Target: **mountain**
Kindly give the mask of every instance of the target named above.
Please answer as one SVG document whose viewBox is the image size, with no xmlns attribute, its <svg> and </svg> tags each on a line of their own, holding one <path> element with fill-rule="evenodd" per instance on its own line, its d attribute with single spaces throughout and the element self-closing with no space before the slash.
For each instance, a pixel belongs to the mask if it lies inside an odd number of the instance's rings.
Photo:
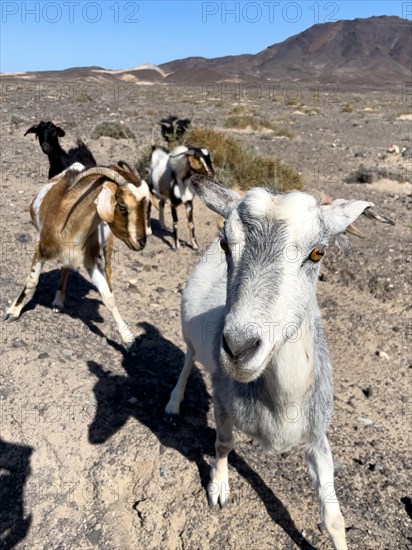
<svg viewBox="0 0 412 550">
<path fill-rule="evenodd" d="M 15 73 L 3 73 L 2 79 L 16 76 L 30 80 L 43 79 L 85 79 L 97 82 L 119 80 L 144 84 L 171 84 L 194 85 L 219 82 L 247 82 L 274 83 L 307 82 L 336 83 L 341 88 L 352 88 L 358 86 L 376 88 L 399 87 L 401 82 L 411 82 L 412 56 L 412 22 L 395 16 L 374 17 L 317 24 L 279 44 L 275 44 L 256 54 L 247 54 L 209 59 L 201 57 L 191 57 L 173 61 L 158 66 L 147 64 L 130 69 L 110 70 L 99 67 L 79 67 L 58 71 Z"/>
<path fill-rule="evenodd" d="M 377 86 L 390 83 L 398 79 L 410 80 L 412 64 L 412 22 L 393 16 L 382 16 L 363 19 L 347 20 L 315 25 L 303 32 L 291 37 L 283 42 L 269 47 L 260 53 L 209 59 L 194 57 L 170 62 L 160 66 L 168 75 L 165 80 L 176 82 L 180 81 L 198 83 L 214 81 L 245 81 L 251 79 L 265 81 L 278 81 L 286 79 L 297 81 L 345 82 L 349 84 L 370 85 Z"/>
</svg>

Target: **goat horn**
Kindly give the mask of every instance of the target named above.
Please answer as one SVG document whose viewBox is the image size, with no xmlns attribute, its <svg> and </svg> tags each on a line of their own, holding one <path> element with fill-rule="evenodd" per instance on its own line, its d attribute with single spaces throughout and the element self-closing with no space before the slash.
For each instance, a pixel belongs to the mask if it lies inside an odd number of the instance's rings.
<svg viewBox="0 0 412 550">
<path fill-rule="evenodd" d="M 104 176 L 108 179 L 112 181 L 121 187 L 126 185 L 128 182 L 118 173 L 114 170 L 109 168 L 103 167 L 93 167 L 78 174 L 70 187 L 70 190 L 74 189 L 80 183 L 82 179 L 92 176 Z"/>
<path fill-rule="evenodd" d="M 183 152 L 173 155 L 169 155 L 171 159 L 172 158 L 176 158 L 180 156 L 184 155 L 188 156 L 187 155 L 189 151 L 183 151 Z"/>
<path fill-rule="evenodd" d="M 346 228 L 346 232 L 351 234 L 357 237 L 361 238 L 365 238 L 365 235 L 358 229 L 352 224 L 351 224 Z"/>
<path fill-rule="evenodd" d="M 36 133 L 36 132 L 38 128 L 38 124 L 36 125 L 34 125 L 27 130 L 24 135 L 25 136 L 29 133 Z"/>
<path fill-rule="evenodd" d="M 80 173 L 75 179 L 69 189 L 69 192 L 76 188 L 76 186 L 83 187 L 78 184 L 84 180 L 83 184 L 85 189 L 84 191 L 76 201 L 71 208 L 61 229 L 61 233 L 64 230 L 73 212 L 78 205 L 86 196 L 90 192 L 90 188 L 94 185 L 99 178 L 96 179 L 96 176 L 103 176 L 122 187 L 128 183 L 122 176 L 112 169 L 104 167 L 94 167 Z"/>
<path fill-rule="evenodd" d="M 371 219 L 373 219 L 382 223 L 393 225 L 395 225 L 394 221 L 384 216 L 375 213 L 368 207 L 363 211 L 363 215 Z"/>
<path fill-rule="evenodd" d="M 140 174 L 140 173 L 127 162 L 122 160 L 118 161 L 118 166 L 121 168 L 126 167 L 129 171 L 130 172 L 136 176 L 136 177 L 140 182 L 141 184 L 142 178 Z"/>
</svg>

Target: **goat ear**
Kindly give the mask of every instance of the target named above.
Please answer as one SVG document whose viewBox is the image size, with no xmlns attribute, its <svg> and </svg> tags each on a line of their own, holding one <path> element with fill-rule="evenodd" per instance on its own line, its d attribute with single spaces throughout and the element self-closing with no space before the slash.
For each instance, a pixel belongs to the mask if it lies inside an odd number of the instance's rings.
<svg viewBox="0 0 412 550">
<path fill-rule="evenodd" d="M 65 136 L 65 132 L 62 128 L 58 127 L 56 127 L 58 137 L 63 137 Z"/>
<path fill-rule="evenodd" d="M 200 172 L 204 170 L 205 166 L 204 165 L 204 160 L 202 164 L 203 159 L 196 157 L 193 152 L 189 150 L 184 154 L 188 157 L 187 158 L 190 168 L 196 172 Z"/>
<path fill-rule="evenodd" d="M 189 182 L 194 188 L 205 205 L 213 211 L 226 219 L 232 210 L 240 200 L 241 198 L 239 194 L 231 190 L 225 188 L 220 184 L 212 179 L 204 176 L 197 175 L 190 178 Z"/>
<path fill-rule="evenodd" d="M 37 133 L 38 125 L 35 125 L 31 127 L 25 132 L 24 136 L 25 136 L 30 133 Z"/>
<path fill-rule="evenodd" d="M 116 192 L 117 186 L 113 183 L 105 182 L 95 202 L 97 206 L 97 211 L 101 219 L 106 222 L 109 223 L 113 222 L 114 216 L 114 212 L 116 201 Z"/>
<path fill-rule="evenodd" d="M 323 213 L 323 217 L 332 235 L 336 235 L 342 233 L 368 208 L 373 207 L 373 203 L 359 200 L 349 200 L 337 199 L 330 204 L 324 205 L 320 207 Z"/>
</svg>

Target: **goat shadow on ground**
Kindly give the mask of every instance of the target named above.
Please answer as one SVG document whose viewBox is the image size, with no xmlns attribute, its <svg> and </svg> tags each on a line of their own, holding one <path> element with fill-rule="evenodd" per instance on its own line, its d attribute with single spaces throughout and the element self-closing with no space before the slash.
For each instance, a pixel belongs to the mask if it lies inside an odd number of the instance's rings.
<svg viewBox="0 0 412 550">
<path fill-rule="evenodd" d="M 34 309 L 40 305 L 49 309 L 54 322 L 60 321 L 64 322 L 66 316 L 76 319 L 80 319 L 91 331 L 101 337 L 107 337 L 95 324 L 104 324 L 104 319 L 99 312 L 99 307 L 105 307 L 97 290 L 92 283 L 75 270 L 70 270 L 68 279 L 65 303 L 63 311 L 59 313 L 52 312 L 52 303 L 60 282 L 60 269 L 55 269 L 41 274 L 35 292 L 25 305 L 21 313 L 21 317 L 29 311 Z M 88 293 L 93 290 L 97 293 L 97 298 L 87 297 Z M 109 332 L 109 325 L 106 330 Z M 120 348 L 117 344 L 116 349 Z"/>
<path fill-rule="evenodd" d="M 125 352 L 119 347 L 123 355 L 122 365 L 126 373 L 126 376 L 113 374 L 94 361 L 88 361 L 89 369 L 98 379 L 93 390 L 97 403 L 97 408 L 94 419 L 89 426 L 89 442 L 93 444 L 102 444 L 108 440 L 132 417 L 152 431 L 163 446 L 175 449 L 188 460 L 196 463 L 202 485 L 205 490 L 209 481 L 210 467 L 204 457 L 214 457 L 215 430 L 207 426 L 207 416 L 211 400 L 199 371 L 194 367 L 190 377 L 179 417 L 171 419 L 165 417 L 164 408 L 183 365 L 184 353 L 170 341 L 163 337 L 157 328 L 146 322 L 137 323 L 145 332 L 136 338 L 133 347 L 133 353 Z M 263 502 L 270 517 L 283 529 L 299 548 L 306 550 L 314 549 L 302 537 L 285 507 L 264 482 L 248 465 L 240 456 L 233 451 L 230 456 L 230 463 L 251 486 Z M 129 400 L 133 397 L 137 399 L 136 403 L 130 404 Z"/>
<path fill-rule="evenodd" d="M 13 548 L 26 537 L 32 521 L 32 514 L 25 516 L 24 505 L 24 490 L 25 484 L 31 472 L 30 461 L 33 448 L 28 446 L 10 443 L 0 439 L 0 501 L 2 501 L 0 519 L 0 550 L 8 550 Z"/>
<path fill-rule="evenodd" d="M 151 219 L 150 222 L 152 230 L 152 235 L 159 239 L 168 246 L 171 250 L 175 250 L 173 243 L 173 232 L 168 229 L 162 229 L 158 220 Z M 187 247 L 193 249 L 192 245 L 186 241 L 179 238 L 180 246 Z M 170 237 L 170 240 L 166 238 L 166 237 Z M 183 222 L 182 225 L 183 228 Z"/>
</svg>

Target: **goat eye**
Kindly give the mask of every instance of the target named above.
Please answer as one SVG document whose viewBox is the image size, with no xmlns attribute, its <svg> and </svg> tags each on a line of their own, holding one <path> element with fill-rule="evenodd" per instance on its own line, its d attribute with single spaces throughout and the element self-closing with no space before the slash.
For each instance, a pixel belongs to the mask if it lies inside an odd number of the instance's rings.
<svg viewBox="0 0 412 550">
<path fill-rule="evenodd" d="M 119 210 L 123 213 L 127 212 L 127 207 L 125 205 L 121 204 L 118 203 Z"/>
<path fill-rule="evenodd" d="M 229 251 L 229 246 L 227 240 L 223 238 L 221 238 L 220 241 L 220 245 L 225 254 L 227 254 Z"/>
<path fill-rule="evenodd" d="M 325 253 L 325 248 L 323 247 L 315 247 L 311 252 L 309 257 L 310 261 L 315 262 L 315 263 L 320 261 L 324 255 Z"/>
</svg>

